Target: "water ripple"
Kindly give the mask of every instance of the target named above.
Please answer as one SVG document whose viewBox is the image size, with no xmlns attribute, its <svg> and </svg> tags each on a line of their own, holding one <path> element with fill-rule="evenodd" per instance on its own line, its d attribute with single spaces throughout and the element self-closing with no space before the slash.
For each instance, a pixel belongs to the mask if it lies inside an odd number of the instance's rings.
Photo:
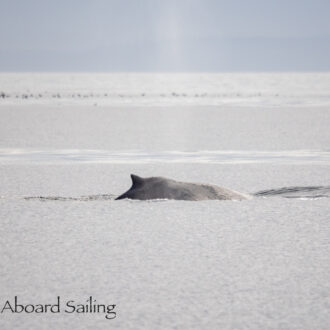
<svg viewBox="0 0 330 330">
<path fill-rule="evenodd" d="M 206 151 L 167 151 L 157 152 L 135 151 L 112 151 L 102 150 L 70 149 L 51 150 L 39 149 L 0 149 L 0 164 L 15 163 L 51 164 L 72 163 L 99 163 L 122 164 L 141 164 L 164 163 L 191 163 L 222 164 L 255 163 L 301 164 L 325 164 L 330 165 L 330 151 L 320 150 L 301 150 L 279 151 L 235 151 L 231 150 L 227 151 L 220 150 Z"/>
</svg>

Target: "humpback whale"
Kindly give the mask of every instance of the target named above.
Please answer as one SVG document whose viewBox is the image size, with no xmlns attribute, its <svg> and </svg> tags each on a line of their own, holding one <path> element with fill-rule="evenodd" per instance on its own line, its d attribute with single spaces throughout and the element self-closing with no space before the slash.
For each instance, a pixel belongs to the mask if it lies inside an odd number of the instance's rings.
<svg viewBox="0 0 330 330">
<path fill-rule="evenodd" d="M 251 195 L 241 193 L 225 188 L 214 185 L 199 183 L 180 182 L 162 177 L 155 177 L 143 178 L 131 173 L 132 185 L 130 189 L 115 199 L 118 200 L 125 199 L 146 200 L 159 199 L 182 200 L 192 201 L 209 200 L 239 200 L 252 199 Z"/>
</svg>

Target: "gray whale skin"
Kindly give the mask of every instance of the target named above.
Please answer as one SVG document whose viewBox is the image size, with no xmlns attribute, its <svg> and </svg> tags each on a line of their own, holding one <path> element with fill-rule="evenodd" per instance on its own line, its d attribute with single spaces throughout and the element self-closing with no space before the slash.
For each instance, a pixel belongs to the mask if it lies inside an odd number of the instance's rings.
<svg viewBox="0 0 330 330">
<path fill-rule="evenodd" d="M 142 178 L 131 173 L 132 185 L 128 191 L 116 198 L 116 200 L 127 199 L 145 200 L 160 199 L 183 200 L 195 201 L 206 200 L 243 200 L 249 199 L 253 198 L 249 195 L 241 193 L 228 189 L 214 185 L 198 183 L 190 183 L 177 181 L 161 177 Z"/>
</svg>

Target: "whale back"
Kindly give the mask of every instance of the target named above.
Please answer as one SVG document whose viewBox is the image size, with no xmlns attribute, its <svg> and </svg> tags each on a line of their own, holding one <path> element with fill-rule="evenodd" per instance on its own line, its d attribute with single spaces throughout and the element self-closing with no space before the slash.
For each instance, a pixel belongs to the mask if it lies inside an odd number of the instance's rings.
<svg viewBox="0 0 330 330">
<path fill-rule="evenodd" d="M 159 199 L 189 200 L 193 201 L 202 200 L 238 200 L 249 199 L 250 196 L 225 188 L 214 185 L 198 183 L 181 182 L 161 177 L 142 178 L 131 173 L 132 185 L 128 191 L 116 198 L 118 200 L 127 198 L 128 199 L 146 200 Z"/>
</svg>

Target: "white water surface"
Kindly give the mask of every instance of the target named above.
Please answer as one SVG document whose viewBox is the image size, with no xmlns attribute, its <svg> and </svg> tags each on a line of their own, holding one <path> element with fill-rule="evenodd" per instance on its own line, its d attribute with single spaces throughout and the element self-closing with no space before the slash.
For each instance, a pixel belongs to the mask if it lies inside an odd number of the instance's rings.
<svg viewBox="0 0 330 330">
<path fill-rule="evenodd" d="M 23 149 L 0 149 L 0 164 L 24 164 L 28 163 L 37 164 L 74 164 L 78 163 L 115 164 L 168 164 L 172 163 L 199 164 L 243 164 L 254 163 L 287 164 L 330 164 L 330 151 L 312 150 L 271 151 L 219 151 L 215 150 L 209 151 L 198 151 L 192 152 L 174 151 L 146 152 L 137 150 L 120 152 L 103 150 L 57 150 Z"/>
<path fill-rule="evenodd" d="M 58 297 L 83 303 L 92 295 L 99 303 L 116 304 L 117 319 L 107 321 L 103 314 L 0 314 L 0 329 L 211 329 L 305 329 L 328 329 L 330 322 L 330 205 L 329 201 L 330 171 L 330 139 L 329 74 L 264 74 L 177 75 L 109 74 L 0 74 L 0 90 L 7 95 L 0 98 L 0 283 L 1 301 L 18 296 L 23 303 L 54 303 Z M 246 201 L 114 201 L 115 197 L 127 190 L 131 184 L 130 173 L 145 177 L 162 176 L 182 181 L 215 184 L 250 194 L 269 191 Z M 88 96 L 77 99 L 77 93 Z"/>
</svg>

